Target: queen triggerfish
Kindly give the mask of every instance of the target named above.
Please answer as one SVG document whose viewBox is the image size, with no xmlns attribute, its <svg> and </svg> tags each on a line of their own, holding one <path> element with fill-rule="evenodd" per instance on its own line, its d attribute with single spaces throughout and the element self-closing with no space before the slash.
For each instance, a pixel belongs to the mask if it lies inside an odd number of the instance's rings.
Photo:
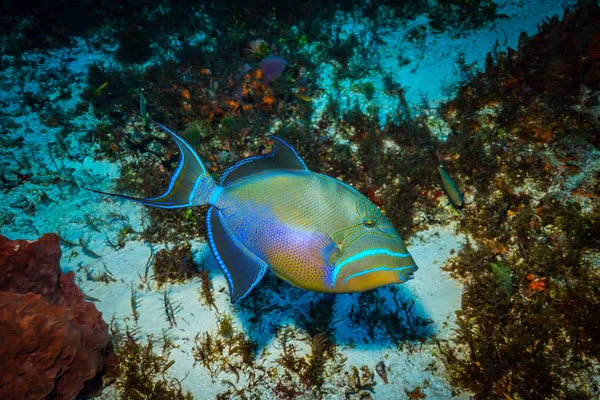
<svg viewBox="0 0 600 400">
<path fill-rule="evenodd" d="M 232 302 L 237 302 L 249 293 L 269 269 L 277 276 L 293 285 L 309 291 L 336 293 L 362 292 L 385 285 L 403 283 L 412 278 L 417 266 L 392 224 L 370 200 L 353 188 L 334 178 L 308 170 L 304 162 L 290 145 L 278 137 L 270 137 L 274 144 L 269 154 L 247 158 L 225 170 L 218 183 L 210 176 L 196 152 L 174 132 L 155 122 L 174 139 L 180 149 L 180 161 L 165 193 L 155 198 L 138 198 L 122 195 L 98 192 L 131 200 L 149 206 L 167 209 L 209 205 L 207 218 L 208 240 L 213 253 L 228 282 Z"/>
</svg>

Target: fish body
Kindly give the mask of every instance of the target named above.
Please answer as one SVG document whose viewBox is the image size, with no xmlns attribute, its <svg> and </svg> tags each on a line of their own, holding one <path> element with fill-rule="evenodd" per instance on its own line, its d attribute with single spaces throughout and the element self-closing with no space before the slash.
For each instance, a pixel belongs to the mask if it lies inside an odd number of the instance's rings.
<svg viewBox="0 0 600 400">
<path fill-rule="evenodd" d="M 103 83 L 94 91 L 94 96 L 98 96 L 101 95 L 104 89 L 109 83 L 108 81 Z"/>
<path fill-rule="evenodd" d="M 158 124 L 174 138 L 181 151 L 180 162 L 167 190 L 161 197 L 143 199 L 117 195 L 150 206 L 162 208 L 177 208 L 209 204 L 207 219 L 209 244 L 213 253 L 227 279 L 232 301 L 236 302 L 247 295 L 269 269 L 277 276 L 295 286 L 311 291 L 333 293 L 361 292 L 389 284 L 402 283 L 413 278 L 413 274 L 418 268 L 402 240 L 389 221 L 369 199 L 351 187 L 331 177 L 310 171 L 292 147 L 278 137 L 271 137 L 274 143 L 272 151 L 266 155 L 248 158 L 237 163 L 225 171 L 217 184 L 209 175 L 194 150 L 173 132 Z"/>
<path fill-rule="evenodd" d="M 296 94 L 295 92 L 295 97 L 296 97 L 301 100 L 308 103 L 312 102 L 312 98 L 305 94 L 306 93 L 301 92 L 297 92 Z"/>
<path fill-rule="evenodd" d="M 458 186 L 450 176 L 441 163 L 438 168 L 442 181 L 443 186 L 452 204 L 458 207 L 462 207 L 463 203 L 463 194 L 458 187 Z"/>
<path fill-rule="evenodd" d="M 330 177 L 305 170 L 280 170 L 253 175 L 227 187 L 216 203 L 224 222 L 243 245 L 268 264 L 275 274 L 294 285 L 311 291 L 341 293 L 364 291 L 390 283 L 400 283 L 410 278 L 405 276 L 416 269 L 414 261 L 386 218 L 366 197 L 352 188 Z M 380 269 L 372 272 L 370 279 L 358 278 L 369 273 L 367 269 L 353 267 L 350 258 L 366 257 Z M 364 226 L 367 219 L 372 220 L 375 225 L 371 227 Z"/>
</svg>

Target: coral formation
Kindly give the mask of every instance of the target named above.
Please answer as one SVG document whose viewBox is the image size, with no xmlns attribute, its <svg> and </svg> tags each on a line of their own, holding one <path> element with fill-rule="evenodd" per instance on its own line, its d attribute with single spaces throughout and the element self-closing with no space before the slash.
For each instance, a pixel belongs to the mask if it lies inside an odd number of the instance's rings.
<svg viewBox="0 0 600 400">
<path fill-rule="evenodd" d="M 58 237 L 54 235 L 45 235 L 37 241 L 32 242 L 22 241 L 11 241 L 4 236 L 0 236 L 0 289 L 4 291 L 25 294 L 29 292 L 39 294 L 48 302 L 57 305 L 60 298 L 59 282 L 62 275 L 59 265 L 61 254 Z"/>
<path fill-rule="evenodd" d="M 106 358 L 110 352 L 108 348 L 108 327 L 93 304 L 85 301 L 85 297 L 73 281 L 73 271 L 62 275 L 59 263 L 61 253 L 58 236 L 49 233 L 36 242 L 20 241 L 11 241 L 0 235 L 0 333 L 3 343 L 0 349 L 0 358 L 3 369 L 0 379 L 0 398 L 39 398 L 74 399 L 82 390 L 90 394 L 101 387 L 101 377 L 106 365 Z"/>
</svg>

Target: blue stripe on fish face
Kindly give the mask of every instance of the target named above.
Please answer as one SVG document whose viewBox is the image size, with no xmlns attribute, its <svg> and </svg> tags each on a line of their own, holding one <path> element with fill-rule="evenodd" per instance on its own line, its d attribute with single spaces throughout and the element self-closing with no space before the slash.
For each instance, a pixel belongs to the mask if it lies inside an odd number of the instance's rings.
<svg viewBox="0 0 600 400">
<path fill-rule="evenodd" d="M 397 271 L 399 272 L 403 270 L 416 267 L 416 265 L 410 265 L 412 266 L 397 267 L 393 268 L 382 266 L 359 272 L 349 275 L 343 282 L 343 284 L 347 284 L 345 283 L 350 279 L 354 277 L 360 276 L 374 272 L 381 271 Z M 408 281 L 406 280 L 399 274 L 398 275 L 399 279 L 400 279 L 404 282 Z"/>
<path fill-rule="evenodd" d="M 366 257 L 381 255 L 385 255 L 393 257 L 402 258 L 411 257 L 410 253 L 402 253 L 394 252 L 386 248 L 377 248 L 371 249 L 364 250 L 354 255 L 335 265 L 332 275 L 332 289 L 335 284 L 338 275 L 342 268 L 346 265 L 350 263 Z M 354 275 L 359 274 L 366 273 L 366 271 L 373 271 L 371 270 L 367 270 L 359 273 L 355 273 Z"/>
</svg>

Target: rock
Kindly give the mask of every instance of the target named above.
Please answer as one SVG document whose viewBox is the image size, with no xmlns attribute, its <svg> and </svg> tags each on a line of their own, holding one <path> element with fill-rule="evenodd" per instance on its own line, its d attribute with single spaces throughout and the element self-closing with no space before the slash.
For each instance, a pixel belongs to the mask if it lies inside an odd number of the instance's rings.
<svg viewBox="0 0 600 400">
<path fill-rule="evenodd" d="M 59 297 L 59 281 L 61 273 L 59 263 L 61 255 L 59 236 L 52 234 L 47 234 L 37 241 L 16 240 L 12 241 L 0 235 L 0 291 L 14 292 L 24 294 L 29 292 L 41 295 L 43 299 L 52 304 L 57 304 Z"/>
<path fill-rule="evenodd" d="M 88 395 L 99 388 L 106 358 L 110 358 L 108 327 L 94 304 L 85 301 L 85 297 L 75 283 L 73 271 L 62 275 L 59 263 L 61 254 L 59 237 L 53 234 L 47 234 L 37 241 L 9 240 L 0 234 L 0 335 L 2 342 L 0 349 L 0 362 L 3 372 L 0 376 L 0 398 L 21 399 L 74 399 L 85 388 Z"/>
</svg>

